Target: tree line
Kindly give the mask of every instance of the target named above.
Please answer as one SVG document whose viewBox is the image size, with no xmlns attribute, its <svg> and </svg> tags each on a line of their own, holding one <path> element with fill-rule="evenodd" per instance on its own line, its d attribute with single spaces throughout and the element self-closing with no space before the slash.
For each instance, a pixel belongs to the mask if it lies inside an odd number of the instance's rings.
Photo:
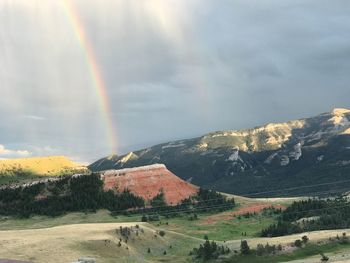
<svg viewBox="0 0 350 263">
<path fill-rule="evenodd" d="M 23 217 L 28 217 L 35 214 L 40 215 L 57 216 L 67 212 L 84 211 L 96 211 L 97 209 L 120 210 L 132 209 L 133 208 L 142 207 L 146 204 L 143 199 L 126 190 L 117 194 L 112 191 L 103 192 L 103 183 L 98 174 L 87 175 L 63 177 L 62 180 L 17 187 L 13 188 L 9 187 L 0 190 L 0 214 Z"/>
<path fill-rule="evenodd" d="M 329 199 L 311 199 L 295 202 L 285 210 L 281 214 L 278 219 L 278 222 L 262 230 L 261 236 L 266 237 L 274 237 L 310 231 L 320 230 L 341 229 L 350 227 L 350 203 L 348 198 L 340 196 L 340 197 Z"/>
<path fill-rule="evenodd" d="M 193 214 L 192 219 L 198 218 L 196 212 L 200 213 L 203 212 L 218 212 L 227 210 L 231 209 L 235 206 L 235 202 L 234 198 L 229 198 L 224 195 L 213 190 L 211 190 L 200 188 L 196 194 L 190 197 L 185 199 L 177 205 L 168 206 L 165 201 L 165 196 L 163 191 L 159 191 L 161 192 L 151 200 L 151 207 L 140 209 L 133 211 L 135 213 L 142 213 L 143 215 L 141 220 L 145 222 L 150 221 L 159 221 L 161 215 L 168 217 L 175 217 L 181 214 L 185 213 L 189 214 Z"/>
<path fill-rule="evenodd" d="M 99 209 L 107 209 L 111 211 L 113 215 L 129 213 L 141 213 L 150 215 L 145 220 L 151 219 L 160 215 L 175 215 L 183 212 L 194 211 L 199 208 L 202 211 L 221 211 L 235 207 L 234 199 L 230 199 L 223 195 L 214 191 L 204 189 L 200 188 L 197 194 L 186 199 L 174 206 L 168 206 L 165 200 L 165 193 L 162 191 L 150 201 L 151 207 L 146 207 L 146 203 L 144 199 L 132 193 L 126 189 L 120 192 L 108 191 L 103 191 L 103 182 L 100 178 L 99 174 L 94 173 L 90 175 L 70 176 L 61 177 L 60 180 L 54 180 L 43 183 L 41 182 L 24 186 L 8 187 L 0 189 L 0 215 L 24 217 L 29 217 L 32 215 L 39 215 L 56 216 L 61 215 L 67 212 L 90 211 L 95 211 Z"/>
</svg>

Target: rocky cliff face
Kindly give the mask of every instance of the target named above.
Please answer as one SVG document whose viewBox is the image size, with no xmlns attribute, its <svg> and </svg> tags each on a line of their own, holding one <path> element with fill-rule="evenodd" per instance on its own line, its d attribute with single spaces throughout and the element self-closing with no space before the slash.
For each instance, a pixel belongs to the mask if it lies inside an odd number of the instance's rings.
<svg viewBox="0 0 350 263">
<path fill-rule="evenodd" d="M 174 205 L 179 203 L 183 200 L 195 194 L 198 190 L 198 188 L 182 180 L 167 169 L 165 165 L 157 164 L 154 165 L 116 170 L 109 170 L 102 173 L 101 177 L 104 182 L 104 190 L 114 190 L 123 191 L 124 189 L 128 189 L 133 193 L 149 201 L 162 191 L 164 192 L 166 202 L 170 205 Z"/>
<path fill-rule="evenodd" d="M 314 117 L 291 121 L 285 123 L 269 124 L 255 128 L 236 131 L 224 131 L 214 132 L 197 138 L 166 143 L 138 151 L 122 156 L 112 156 L 102 159 L 91 165 L 90 169 L 97 171 L 112 168 L 116 169 L 158 163 L 164 163 L 171 170 L 182 178 L 198 185 L 232 193 L 247 194 L 274 189 L 280 189 L 284 187 L 296 187 L 311 184 L 334 182 L 350 178 L 350 110 L 344 109 L 335 109 L 330 112 L 321 114 Z M 290 195 L 297 194 L 305 194 L 306 189 L 303 193 L 290 193 Z M 320 189 L 326 191 L 326 186 Z"/>
</svg>

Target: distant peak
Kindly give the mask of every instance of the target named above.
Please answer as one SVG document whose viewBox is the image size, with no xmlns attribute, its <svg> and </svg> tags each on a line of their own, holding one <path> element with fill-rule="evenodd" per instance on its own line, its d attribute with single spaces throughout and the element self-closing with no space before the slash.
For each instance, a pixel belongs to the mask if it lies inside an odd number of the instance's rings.
<svg viewBox="0 0 350 263">
<path fill-rule="evenodd" d="M 107 159 L 110 160 L 117 159 L 119 156 L 116 154 L 112 154 L 108 156 Z"/>
<path fill-rule="evenodd" d="M 129 160 L 133 160 L 138 158 L 138 156 L 132 152 L 129 153 L 123 157 L 123 158 L 118 161 L 119 163 L 124 164 L 128 162 Z"/>
<path fill-rule="evenodd" d="M 345 108 L 335 108 L 332 110 L 332 114 L 335 115 L 342 115 L 348 113 L 350 113 L 350 110 Z"/>
</svg>

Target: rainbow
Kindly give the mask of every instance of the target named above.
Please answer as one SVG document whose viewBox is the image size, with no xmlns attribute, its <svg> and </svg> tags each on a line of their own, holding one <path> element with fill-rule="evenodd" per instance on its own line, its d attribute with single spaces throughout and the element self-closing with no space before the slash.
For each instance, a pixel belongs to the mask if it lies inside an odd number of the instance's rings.
<svg viewBox="0 0 350 263">
<path fill-rule="evenodd" d="M 117 152 L 117 146 L 116 133 L 115 126 L 113 122 L 112 113 L 108 96 L 107 90 L 103 78 L 101 71 L 97 62 L 96 56 L 87 36 L 82 22 L 77 11 L 74 6 L 71 0 L 63 0 L 62 2 L 73 28 L 77 38 L 84 53 L 85 58 L 89 69 L 91 78 L 98 100 L 103 118 L 107 128 L 107 134 L 108 144 L 112 152 L 112 154 Z"/>
</svg>

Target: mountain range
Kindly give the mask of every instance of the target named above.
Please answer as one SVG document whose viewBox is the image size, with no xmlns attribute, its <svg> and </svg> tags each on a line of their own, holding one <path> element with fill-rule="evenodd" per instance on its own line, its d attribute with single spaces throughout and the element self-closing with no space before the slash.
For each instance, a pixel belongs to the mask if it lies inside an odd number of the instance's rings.
<svg viewBox="0 0 350 263">
<path fill-rule="evenodd" d="M 120 156 L 115 155 L 100 159 L 88 167 L 93 171 L 128 168 L 159 163 L 165 164 L 172 172 L 193 184 L 225 192 L 251 196 L 266 196 L 297 195 L 339 191 L 345 190 L 350 183 L 350 110 L 338 108 L 329 112 L 313 117 L 290 121 L 283 123 L 272 123 L 262 126 L 249 129 L 222 131 L 213 132 L 197 138 L 168 142 Z"/>
</svg>

